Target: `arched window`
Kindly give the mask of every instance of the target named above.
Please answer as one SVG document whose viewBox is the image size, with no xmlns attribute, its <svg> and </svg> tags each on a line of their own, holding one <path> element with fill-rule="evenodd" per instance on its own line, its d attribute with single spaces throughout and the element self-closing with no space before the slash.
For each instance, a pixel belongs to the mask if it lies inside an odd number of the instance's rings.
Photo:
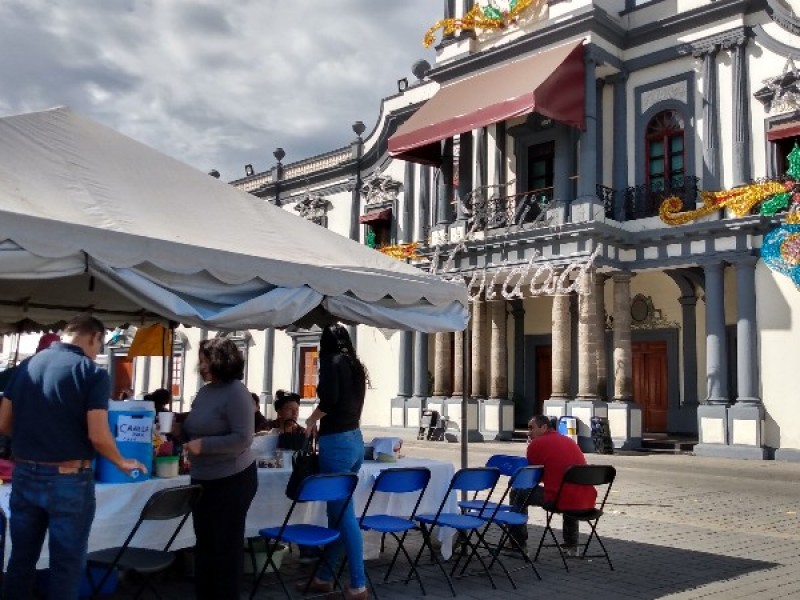
<svg viewBox="0 0 800 600">
<path fill-rule="evenodd" d="M 646 163 L 647 183 L 650 191 L 659 191 L 683 186 L 684 182 L 685 166 L 684 122 L 679 113 L 672 110 L 666 110 L 656 114 L 648 124 L 646 132 Z"/>
</svg>

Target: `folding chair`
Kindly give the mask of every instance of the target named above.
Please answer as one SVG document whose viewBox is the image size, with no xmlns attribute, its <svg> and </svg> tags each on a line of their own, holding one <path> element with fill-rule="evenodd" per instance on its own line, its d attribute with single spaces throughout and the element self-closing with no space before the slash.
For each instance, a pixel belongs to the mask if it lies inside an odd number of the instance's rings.
<svg viewBox="0 0 800 600">
<path fill-rule="evenodd" d="M 527 525 L 528 518 L 527 513 L 520 513 L 513 510 L 514 506 L 504 503 L 509 496 L 512 490 L 522 491 L 527 490 L 524 498 L 520 498 L 523 506 L 527 506 L 527 502 L 534 490 L 540 483 L 543 473 L 543 467 L 539 465 L 519 468 L 511 477 L 499 503 L 493 503 L 494 508 L 488 509 L 482 513 L 474 513 L 485 520 L 486 524 L 483 534 L 484 540 L 489 529 L 493 524 L 501 529 L 501 536 L 497 545 L 492 552 L 492 559 L 489 565 L 490 570 L 495 563 L 499 564 L 515 590 L 516 586 L 510 572 L 503 563 L 499 555 L 506 541 L 510 540 L 514 549 L 520 552 L 527 566 L 531 568 L 540 581 L 541 577 L 527 551 L 527 547 L 522 547 L 511 534 L 510 527 Z M 473 550 L 461 570 L 463 575 L 475 554 Z M 460 559 L 460 555 L 456 562 L 456 567 Z"/>
<path fill-rule="evenodd" d="M 365 531 L 374 531 L 382 533 L 382 542 L 381 546 L 383 551 L 383 541 L 388 533 L 397 541 L 397 548 L 385 575 L 383 582 L 387 582 L 401 551 L 409 563 L 412 572 L 419 584 L 423 595 L 427 593 L 414 563 L 411 559 L 404 545 L 405 540 L 409 531 L 418 530 L 419 526 L 414 521 L 419 505 L 428 485 L 431 476 L 430 469 L 423 467 L 413 468 L 392 468 L 381 471 L 375 481 L 359 522 L 360 528 Z M 376 492 L 387 494 L 403 494 L 417 492 L 417 497 L 412 510 L 407 518 L 383 514 L 369 514 L 370 507 Z"/>
<path fill-rule="evenodd" d="M 97 598 L 104 585 L 114 570 L 118 568 L 138 573 L 142 576 L 142 582 L 134 597 L 138 599 L 146 586 L 160 599 L 161 597 L 149 578 L 149 575 L 163 571 L 170 567 L 175 562 L 175 554 L 169 549 L 183 526 L 202 491 L 202 487 L 198 485 L 186 485 L 157 491 L 151 496 L 142 510 L 136 523 L 122 546 L 92 552 L 87 555 L 87 578 L 92 591 L 92 598 Z M 163 550 L 157 550 L 131 546 L 132 540 L 144 521 L 165 521 L 179 518 L 180 521 Z M 91 567 L 98 567 L 106 570 L 96 586 L 94 581 Z"/>
<path fill-rule="evenodd" d="M 566 558 L 583 559 L 605 557 L 611 570 L 614 570 L 608 553 L 596 529 L 599 520 L 603 513 L 605 504 L 617 473 L 613 466 L 599 465 L 574 465 L 565 472 L 554 502 L 543 507 L 546 512 L 546 526 L 541 538 L 533 561 L 537 560 L 542 548 L 554 546 L 558 548 L 564 567 L 568 571 Z M 581 552 L 575 556 L 567 556 L 559 543 L 551 526 L 552 520 L 555 514 L 571 517 L 576 520 L 590 524 L 591 532 Z M 568 486 L 602 486 L 606 486 L 604 495 L 598 494 L 594 507 L 582 510 L 562 509 L 564 493 Z M 593 538 L 596 538 L 602 549 L 604 554 L 587 555 L 588 548 Z M 553 540 L 554 544 L 544 544 L 548 532 Z"/>
<path fill-rule="evenodd" d="M 497 454 L 490 457 L 487 461 L 485 466 L 498 468 L 501 476 L 510 478 L 520 469 L 528 466 L 527 457 Z M 497 508 L 503 511 L 508 511 L 513 510 L 513 506 L 506 504 L 500 504 L 482 499 L 478 498 L 478 492 L 474 492 L 473 498 L 467 500 L 463 500 L 458 503 L 459 507 L 463 512 L 472 511 L 487 510 L 491 511 Z M 504 498 L 508 493 L 508 488 L 504 494 Z"/>
<path fill-rule="evenodd" d="M 425 409 L 421 411 L 419 428 L 417 436 L 417 440 L 431 440 L 432 438 L 433 432 L 439 420 L 439 412 L 429 409 Z"/>
<path fill-rule="evenodd" d="M 297 499 L 293 501 L 281 527 L 262 528 L 259 533 L 267 542 L 267 559 L 255 579 L 250 599 L 254 598 L 267 568 L 271 566 L 287 597 L 291 600 L 292 597 L 272 557 L 280 543 L 292 543 L 309 546 L 325 546 L 341 537 L 337 527 L 358 483 L 358 475 L 351 473 L 338 473 L 336 474 L 320 474 L 307 477 L 301 483 Z M 344 506 L 332 528 L 308 524 L 288 524 L 297 504 L 312 502 L 324 502 L 345 500 Z M 334 575 L 335 585 L 344 592 L 334 565 L 328 563 L 323 553 L 317 562 L 304 591 L 308 592 L 311 582 L 324 561 Z"/>
<path fill-rule="evenodd" d="M 471 514 L 452 513 L 444 511 L 450 492 L 486 492 L 486 501 L 495 487 L 500 475 L 499 469 L 492 467 L 462 468 L 454 474 L 447 491 L 436 514 L 428 514 L 416 515 L 415 520 L 419 523 L 423 538 L 423 542 L 413 564 L 417 567 L 421 557 L 427 547 L 439 568 L 445 576 L 453 596 L 456 596 L 451 577 L 444 568 L 441 561 L 434 551 L 431 542 L 431 537 L 434 527 L 450 527 L 465 535 L 461 552 L 462 556 L 467 549 L 476 550 L 477 545 L 487 547 L 481 531 L 486 520 Z M 492 587 L 497 588 L 487 566 L 480 554 L 475 553 L 491 583 Z M 477 543 L 473 544 L 471 540 L 474 533 L 477 537 Z M 485 504 L 478 512 L 485 511 Z"/>
</svg>

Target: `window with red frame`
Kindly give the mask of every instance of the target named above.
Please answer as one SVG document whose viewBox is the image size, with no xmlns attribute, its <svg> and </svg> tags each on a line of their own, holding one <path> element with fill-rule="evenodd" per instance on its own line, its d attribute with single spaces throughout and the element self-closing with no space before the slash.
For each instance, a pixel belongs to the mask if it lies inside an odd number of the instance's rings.
<svg viewBox="0 0 800 600">
<path fill-rule="evenodd" d="M 683 185 L 685 161 L 684 148 L 684 126 L 683 119 L 676 111 L 668 110 L 659 113 L 652 118 L 648 124 L 646 132 L 646 163 L 647 183 L 650 191 L 657 191 Z"/>
</svg>

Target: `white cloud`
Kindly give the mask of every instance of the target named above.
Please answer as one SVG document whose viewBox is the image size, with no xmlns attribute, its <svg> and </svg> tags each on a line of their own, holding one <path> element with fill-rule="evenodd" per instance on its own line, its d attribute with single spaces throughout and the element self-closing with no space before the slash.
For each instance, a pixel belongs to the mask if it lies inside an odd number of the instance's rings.
<svg viewBox="0 0 800 600">
<path fill-rule="evenodd" d="M 252 0 L 221 3 L 215 0 L 4 0 L 0 5 L 0 89 L 0 114 L 10 114 L 66 105 L 204 171 L 217 168 L 226 180 L 242 176 L 244 163 L 252 163 L 260 171 L 275 163 L 271 152 L 280 145 L 287 151 L 286 163 L 346 145 L 353 136 L 349 125 L 361 119 L 370 130 L 378 115 L 381 98 L 395 92 L 396 79 L 410 75 L 411 64 L 421 57 L 433 62 L 433 52 L 422 47 L 421 40 L 426 29 L 441 16 L 441 0 Z"/>
</svg>

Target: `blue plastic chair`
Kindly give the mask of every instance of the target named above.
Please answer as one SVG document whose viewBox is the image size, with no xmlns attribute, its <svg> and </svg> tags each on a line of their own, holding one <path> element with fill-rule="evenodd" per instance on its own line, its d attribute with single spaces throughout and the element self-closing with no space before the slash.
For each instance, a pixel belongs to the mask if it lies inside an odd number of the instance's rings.
<svg viewBox="0 0 800 600">
<path fill-rule="evenodd" d="M 500 474 L 499 468 L 493 467 L 463 468 L 454 474 L 447 491 L 436 514 L 426 514 L 418 515 L 414 518 L 420 525 L 420 529 L 423 535 L 423 542 L 413 564 L 417 567 L 426 547 L 444 575 L 453 595 L 456 596 L 451 577 L 454 571 L 448 574 L 434 550 L 431 543 L 431 537 L 434 527 L 450 527 L 465 535 L 460 555 L 465 555 L 467 548 L 474 551 L 493 587 L 497 589 L 491 574 L 477 550 L 478 544 L 487 547 L 481 531 L 485 524 L 485 519 L 469 514 L 445 512 L 445 508 L 449 495 L 453 492 L 486 492 L 486 498 L 483 505 L 478 510 L 479 514 L 485 510 L 485 504 L 497 484 Z M 473 533 L 477 536 L 477 542 L 473 545 L 472 540 Z"/>
<path fill-rule="evenodd" d="M 255 580 L 250 598 L 253 599 L 267 568 L 271 566 L 287 597 L 291 600 L 292 597 L 281 576 L 279 570 L 273 561 L 273 554 L 281 543 L 292 543 L 309 546 L 324 546 L 338 539 L 340 535 L 337 527 L 358 483 L 358 475 L 351 473 L 338 473 L 336 474 L 320 474 L 307 477 L 301 483 L 297 498 L 292 504 L 281 526 L 261 529 L 258 534 L 267 541 L 267 560 Z M 288 524 L 297 504 L 312 502 L 324 502 L 346 500 L 346 501 L 332 528 L 308 524 Z M 306 587 L 307 592 L 311 582 L 324 561 L 334 575 L 335 586 L 342 589 L 334 566 L 328 564 L 323 553 L 317 562 Z"/>
<path fill-rule="evenodd" d="M 527 506 L 529 498 L 542 479 L 544 467 L 540 465 L 526 466 L 517 470 L 510 480 L 501 500 L 490 513 L 484 512 L 478 515 L 485 520 L 484 539 L 490 527 L 497 526 L 501 529 L 501 537 L 496 547 L 492 551 L 492 559 L 489 565 L 490 570 L 495 563 L 499 564 L 515 590 L 516 585 L 509 571 L 500 558 L 500 552 L 506 542 L 510 541 L 513 549 L 519 551 L 525 563 L 523 568 L 529 565 L 540 581 L 541 577 L 527 551 L 527 545 L 521 546 L 511 534 L 509 527 L 516 526 L 526 526 L 528 521 L 528 514 L 514 511 L 512 506 L 503 504 L 513 490 L 528 492 L 520 499 L 521 506 Z M 468 558 L 461 571 L 463 575 L 474 555 L 474 551 Z M 510 506 L 510 510 L 504 509 L 505 506 Z"/>
<path fill-rule="evenodd" d="M 391 535 L 397 543 L 397 548 L 383 580 L 386 584 L 396 563 L 398 556 L 402 552 L 409 564 L 412 572 L 419 584 L 423 595 L 427 594 L 415 565 L 404 546 L 405 540 L 410 531 L 419 530 L 419 526 L 414 520 L 422 498 L 427 488 L 431 476 L 430 469 L 423 467 L 413 467 L 411 468 L 392 468 L 381 471 L 375 481 L 359 522 L 361 529 L 365 531 L 374 531 L 382 533 L 382 548 L 386 534 Z M 407 517 L 402 517 L 383 514 L 369 514 L 370 507 L 376 493 L 391 494 L 417 493 L 417 498 L 412 511 Z M 373 586 L 373 593 L 377 597 Z"/>
<path fill-rule="evenodd" d="M 498 468 L 501 476 L 510 478 L 520 469 L 528 466 L 528 462 L 526 457 L 521 456 L 497 454 L 490 457 L 487 461 L 485 466 Z M 513 510 L 513 505 L 491 502 L 484 502 L 484 500 L 477 497 L 477 493 L 475 493 L 472 499 L 462 500 L 458 504 L 463 512 L 486 510 L 492 511 L 496 508 L 502 511 L 509 511 Z"/>
</svg>

